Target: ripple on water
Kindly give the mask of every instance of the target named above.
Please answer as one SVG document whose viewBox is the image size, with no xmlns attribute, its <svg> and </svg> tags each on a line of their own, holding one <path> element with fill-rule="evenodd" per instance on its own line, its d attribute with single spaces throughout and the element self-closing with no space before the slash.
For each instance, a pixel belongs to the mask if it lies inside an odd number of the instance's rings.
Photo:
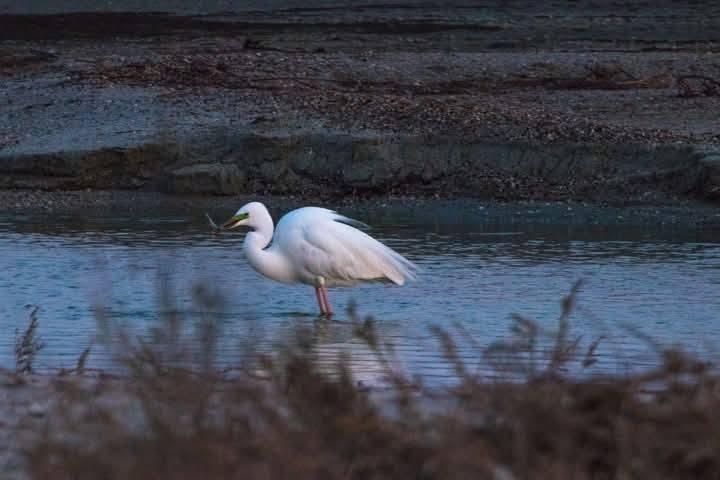
<svg viewBox="0 0 720 480">
<path fill-rule="evenodd" d="M 162 303 L 156 290 L 161 272 L 170 272 L 175 309 L 185 313 L 193 308 L 190 291 L 198 281 L 217 287 L 227 300 L 225 312 L 212 314 L 223 330 L 220 352 L 224 363 L 239 361 L 247 344 L 269 351 L 292 336 L 298 324 L 312 331 L 317 357 L 331 365 L 342 351 L 351 353 L 354 372 L 367 383 L 382 375 L 376 356 L 354 336 L 343 307 L 356 300 L 362 315 L 372 313 L 382 336 L 394 344 L 401 363 L 437 382 L 452 374 L 427 326 L 434 324 L 453 331 L 456 321 L 464 326 L 460 352 L 479 371 L 489 371 L 491 363 L 477 352 L 508 336 L 513 313 L 533 319 L 543 328 L 552 329 L 560 312 L 560 301 L 578 278 L 586 280 L 571 325 L 586 345 L 599 336 L 605 337 L 597 351 L 596 372 L 619 373 L 651 365 L 658 359 L 646 335 L 659 345 L 679 344 L 707 356 L 713 356 L 720 341 L 720 243 L 644 233 L 625 241 L 622 230 L 596 239 L 561 226 L 528 229 L 519 224 L 471 225 L 444 230 L 434 225 L 378 224 L 371 233 L 411 258 L 422 268 L 419 283 L 400 288 L 378 284 L 331 291 L 331 300 L 339 312 L 336 322 L 317 322 L 314 294 L 307 287 L 278 285 L 258 276 L 244 261 L 241 249 L 242 235 L 210 235 L 203 222 L 177 217 L 157 220 L 113 219 L 107 224 L 97 219 L 82 225 L 42 225 L 7 222 L 0 224 L 0 314 L 6 332 L 22 328 L 28 316 L 27 305 L 41 305 L 41 334 L 47 344 L 39 360 L 46 367 L 71 366 L 98 330 L 92 306 L 103 302 L 111 318 L 143 333 L 159 323 Z M 6 335 L 0 342 L 0 366 L 12 364 L 12 335 Z M 107 352 L 98 346 L 90 359 L 98 365 L 108 365 Z"/>
</svg>

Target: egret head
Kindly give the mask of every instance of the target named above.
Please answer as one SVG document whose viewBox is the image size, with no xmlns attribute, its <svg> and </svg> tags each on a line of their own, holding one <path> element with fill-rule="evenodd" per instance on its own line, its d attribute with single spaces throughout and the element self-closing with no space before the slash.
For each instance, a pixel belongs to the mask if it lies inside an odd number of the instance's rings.
<svg viewBox="0 0 720 480">
<path fill-rule="evenodd" d="M 262 204 L 258 202 L 252 202 L 243 206 L 228 220 L 223 224 L 222 228 L 227 229 L 234 229 L 243 226 L 254 228 L 258 221 L 268 215 L 266 207 Z"/>
</svg>

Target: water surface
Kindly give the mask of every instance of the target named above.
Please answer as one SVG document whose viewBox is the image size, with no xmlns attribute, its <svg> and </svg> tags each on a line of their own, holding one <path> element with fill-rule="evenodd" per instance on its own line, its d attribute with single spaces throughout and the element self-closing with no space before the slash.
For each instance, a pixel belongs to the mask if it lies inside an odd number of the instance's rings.
<svg viewBox="0 0 720 480">
<path fill-rule="evenodd" d="M 260 277 L 245 262 L 241 247 L 243 234 L 211 235 L 201 214 L 169 213 L 144 219 L 136 215 L 0 216 L 0 325 L 5 333 L 0 340 L 0 366 L 11 367 L 14 331 L 24 327 L 31 304 L 40 306 L 40 334 L 46 345 L 38 360 L 42 368 L 71 367 L 98 331 L 92 305 L 103 304 L 111 318 L 142 334 L 158 324 L 160 311 L 169 309 L 159 301 L 158 282 L 161 272 L 169 272 L 175 308 L 182 313 L 199 309 L 192 301 L 192 288 L 199 283 L 221 292 L 226 301 L 224 309 L 209 312 L 222 328 L 221 361 L 232 365 L 247 344 L 271 350 L 299 325 L 307 327 L 315 338 L 317 355 L 332 359 L 340 351 L 350 351 L 357 375 L 373 382 L 379 367 L 365 346 L 354 338 L 345 308 L 354 300 L 361 316 L 372 314 L 383 337 L 395 343 L 400 360 L 411 370 L 422 374 L 431 381 L 446 378 L 448 369 L 427 326 L 434 324 L 450 329 L 458 321 L 478 346 L 463 340 L 461 351 L 481 370 L 489 367 L 474 351 L 509 336 L 513 314 L 522 314 L 548 329 L 555 328 L 563 298 L 579 278 L 585 280 L 572 319 L 572 333 L 582 335 L 583 346 L 603 335 L 593 372 L 616 374 L 650 366 L 657 360 L 652 341 L 665 346 L 677 344 L 711 358 L 720 342 L 720 236 L 711 231 L 666 228 L 650 225 L 610 225 L 605 222 L 570 224 L 535 211 L 507 208 L 501 216 L 488 216 L 483 207 L 463 212 L 429 211 L 425 216 L 355 212 L 355 217 L 374 225 L 371 233 L 415 262 L 423 269 L 419 282 L 403 287 L 376 285 L 331 290 L 330 298 L 338 314 L 332 322 L 317 320 L 314 293 L 310 287 L 280 285 Z M 91 356 L 92 365 L 108 366 L 107 351 L 96 345 Z"/>
</svg>

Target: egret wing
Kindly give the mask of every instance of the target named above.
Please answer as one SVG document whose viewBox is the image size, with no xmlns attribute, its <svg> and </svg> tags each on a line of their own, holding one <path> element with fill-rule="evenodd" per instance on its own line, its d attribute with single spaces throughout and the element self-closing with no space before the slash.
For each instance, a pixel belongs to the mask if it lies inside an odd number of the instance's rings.
<svg viewBox="0 0 720 480">
<path fill-rule="evenodd" d="M 304 245 L 305 268 L 314 275 L 320 276 L 333 283 L 340 284 L 351 284 L 361 281 L 390 281 L 399 285 L 404 284 L 406 280 L 414 278 L 415 266 L 399 254 L 363 232 L 345 223 L 340 223 L 347 218 L 329 211 L 322 221 L 308 222 L 302 226 L 302 237 Z"/>
</svg>

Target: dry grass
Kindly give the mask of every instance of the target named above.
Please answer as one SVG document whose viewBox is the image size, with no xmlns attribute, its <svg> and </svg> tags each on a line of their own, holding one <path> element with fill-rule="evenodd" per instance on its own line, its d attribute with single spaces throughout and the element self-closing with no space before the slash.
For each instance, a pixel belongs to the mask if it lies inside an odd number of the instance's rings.
<svg viewBox="0 0 720 480">
<path fill-rule="evenodd" d="M 15 332 L 15 346 L 14 350 L 15 356 L 15 374 L 28 374 L 33 373 L 33 368 L 36 356 L 44 346 L 37 334 L 38 320 L 37 312 L 39 307 L 33 307 L 30 313 L 28 324 L 21 337 L 18 331 Z"/>
<path fill-rule="evenodd" d="M 219 327 L 210 317 L 188 318 L 169 312 L 148 341 L 135 339 L 99 314 L 101 329 L 128 375 L 89 387 L 65 377 L 57 382 L 57 410 L 49 416 L 43 435 L 26 451 L 32 477 L 39 479 L 313 479 L 545 479 L 720 478 L 720 422 L 715 414 L 720 407 L 718 376 L 707 365 L 674 352 L 665 352 L 659 369 L 629 378 L 580 379 L 564 374 L 569 364 L 592 364 L 597 341 L 581 352 L 568 322 L 579 285 L 564 301 L 552 349 L 546 353 L 538 348 L 538 339 L 546 334 L 532 321 L 518 317 L 511 339 L 478 351 L 478 359 L 497 366 L 500 373 L 522 374 L 522 381 L 504 381 L 475 375 L 458 354 L 456 340 L 473 341 L 436 328 L 440 347 L 456 372 L 457 384 L 446 392 L 426 388 L 397 368 L 391 345 L 384 344 L 370 319 L 360 319 L 351 311 L 356 333 L 375 353 L 393 385 L 388 394 L 380 397 L 356 384 L 344 360 L 330 374 L 313 360 L 311 338 L 300 328 L 295 342 L 271 356 L 257 355 L 230 373 L 215 366 Z M 222 300 L 207 289 L 195 291 L 196 311 L 222 308 Z M 109 385 L 121 385 L 126 408 L 99 400 Z"/>
</svg>

